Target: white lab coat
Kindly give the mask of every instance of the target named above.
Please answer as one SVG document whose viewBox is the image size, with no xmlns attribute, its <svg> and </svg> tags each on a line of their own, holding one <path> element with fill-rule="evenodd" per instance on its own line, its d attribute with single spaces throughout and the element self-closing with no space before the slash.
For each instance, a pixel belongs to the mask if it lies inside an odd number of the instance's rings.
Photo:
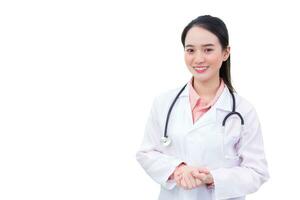
<svg viewBox="0 0 300 200">
<path fill-rule="evenodd" d="M 232 98 L 226 86 L 215 104 L 199 119 L 193 125 L 192 114 L 189 99 L 189 84 L 179 97 L 171 113 L 168 128 L 168 135 L 172 142 L 169 147 L 165 147 L 160 143 L 160 139 L 163 135 L 167 113 L 170 105 L 181 88 L 166 92 L 156 97 L 155 99 L 146 125 L 144 137 L 142 144 L 136 155 L 137 160 L 152 179 L 161 185 L 161 190 L 159 196 L 159 200 L 217 200 L 225 199 L 236 200 L 243 200 L 247 194 L 255 192 L 269 177 L 264 151 L 262 134 L 260 124 L 255 109 L 251 104 L 236 93 L 235 92 L 236 104 L 236 111 L 240 112 L 244 119 L 244 127 L 241 126 L 241 121 L 237 115 L 233 115 L 227 119 L 225 128 L 221 126 L 224 118 L 232 109 Z M 174 170 L 182 161 L 189 165 L 197 167 L 206 167 L 211 170 L 211 173 L 214 179 L 214 188 L 210 189 L 205 186 L 198 187 L 191 190 L 186 190 L 177 186 L 174 181 L 168 181 L 168 177 L 172 174 Z"/>
</svg>

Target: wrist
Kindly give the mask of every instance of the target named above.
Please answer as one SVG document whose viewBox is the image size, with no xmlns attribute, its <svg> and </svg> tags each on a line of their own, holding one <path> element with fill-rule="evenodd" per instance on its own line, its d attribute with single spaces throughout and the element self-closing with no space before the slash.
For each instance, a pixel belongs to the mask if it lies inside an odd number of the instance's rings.
<svg viewBox="0 0 300 200">
<path fill-rule="evenodd" d="M 169 176 L 168 180 L 174 180 L 174 173 L 173 173 Z"/>
<path fill-rule="evenodd" d="M 209 183 L 211 184 L 206 184 L 207 188 L 210 189 L 214 188 L 214 183 Z"/>
<path fill-rule="evenodd" d="M 186 166 L 186 163 L 183 162 L 181 163 L 177 166 L 175 170 L 176 170 L 184 166 Z"/>
<path fill-rule="evenodd" d="M 175 174 L 177 171 L 178 170 L 183 166 L 187 165 L 183 162 L 179 164 L 175 169 L 173 173 L 169 176 L 168 180 L 174 180 L 175 176 Z"/>
</svg>

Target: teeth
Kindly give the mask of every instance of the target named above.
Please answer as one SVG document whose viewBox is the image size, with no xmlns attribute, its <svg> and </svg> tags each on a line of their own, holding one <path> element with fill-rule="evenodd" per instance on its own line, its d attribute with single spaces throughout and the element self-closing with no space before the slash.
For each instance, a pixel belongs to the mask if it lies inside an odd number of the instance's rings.
<svg viewBox="0 0 300 200">
<path fill-rule="evenodd" d="M 209 68 L 207 67 L 195 67 L 195 69 L 199 70 L 203 70 Z"/>
</svg>

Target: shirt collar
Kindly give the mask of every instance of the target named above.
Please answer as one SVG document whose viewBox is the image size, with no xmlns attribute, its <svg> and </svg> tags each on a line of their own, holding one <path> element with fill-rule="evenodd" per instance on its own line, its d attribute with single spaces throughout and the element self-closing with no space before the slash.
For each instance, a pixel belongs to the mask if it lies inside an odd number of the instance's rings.
<svg viewBox="0 0 300 200">
<path fill-rule="evenodd" d="M 192 110 L 197 106 L 200 110 L 205 109 L 207 109 L 211 107 L 218 99 L 224 89 L 224 83 L 222 79 L 220 79 L 220 84 L 218 89 L 214 97 L 211 101 L 203 103 L 203 101 L 202 99 L 195 90 L 193 86 L 192 85 L 193 81 L 193 77 L 189 82 L 189 98 Z"/>
<path fill-rule="evenodd" d="M 217 92 L 217 93 L 220 92 L 220 96 L 217 99 L 214 106 L 217 108 L 219 108 L 227 111 L 231 111 L 232 109 L 232 102 L 230 92 L 228 88 L 222 79 L 221 80 L 221 85 L 223 82 L 223 88 L 221 91 L 220 86 Z M 189 93 L 191 88 L 194 90 L 191 84 L 192 78 L 187 85 L 184 90 L 181 94 L 180 97 L 189 97 L 190 93 Z M 199 96 L 196 92 L 195 93 Z"/>
</svg>

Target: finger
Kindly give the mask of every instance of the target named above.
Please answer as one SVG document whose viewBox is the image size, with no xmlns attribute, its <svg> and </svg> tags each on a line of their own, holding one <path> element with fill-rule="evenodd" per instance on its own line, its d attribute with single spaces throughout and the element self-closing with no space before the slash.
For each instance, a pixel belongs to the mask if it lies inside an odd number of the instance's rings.
<svg viewBox="0 0 300 200">
<path fill-rule="evenodd" d="M 187 185 L 184 178 L 182 178 L 180 182 L 181 187 L 184 187 L 182 188 L 187 189 Z"/>
<path fill-rule="evenodd" d="M 174 176 L 175 176 L 182 173 L 181 170 L 180 172 L 178 168 L 176 171 L 175 169 Z"/>
<path fill-rule="evenodd" d="M 211 174 L 208 174 L 206 177 L 206 183 L 209 184 L 213 183 L 214 182 L 213 178 Z"/>
<path fill-rule="evenodd" d="M 178 186 L 181 186 L 181 181 L 182 177 L 181 176 L 177 176 L 176 178 L 175 176 L 175 181 Z"/>
<path fill-rule="evenodd" d="M 200 174 L 198 170 L 194 170 L 193 172 L 192 170 L 192 175 L 197 178 L 197 176 L 198 178 Z"/>
<path fill-rule="evenodd" d="M 180 187 L 182 187 L 181 183 L 181 179 L 176 179 L 178 180 L 174 180 L 176 181 L 176 185 Z"/>
<path fill-rule="evenodd" d="M 192 187 L 192 183 L 191 183 L 189 178 L 186 174 L 185 176 L 183 176 L 186 183 L 188 189 L 191 189 Z"/>
<path fill-rule="evenodd" d="M 200 167 L 199 169 L 198 167 L 198 172 L 201 173 L 207 173 L 205 174 L 209 173 L 209 169 L 208 169 L 204 167 Z"/>
<path fill-rule="evenodd" d="M 207 175 L 206 174 L 202 174 L 202 178 L 201 179 L 203 183 L 206 183 L 207 181 Z"/>
<path fill-rule="evenodd" d="M 200 182 L 204 182 L 204 181 L 206 178 L 206 174 L 202 173 L 198 173 L 200 174 L 196 177 L 202 181 Z"/>
<path fill-rule="evenodd" d="M 187 174 L 189 175 L 186 177 L 188 177 L 192 187 L 191 189 L 196 187 L 196 182 L 194 178 L 191 174 Z"/>
<path fill-rule="evenodd" d="M 199 173 L 198 170 L 199 169 L 195 169 L 191 171 L 191 173 L 193 176 Z"/>
<path fill-rule="evenodd" d="M 202 181 L 196 178 L 195 180 L 196 184 L 197 187 L 202 185 Z"/>
<path fill-rule="evenodd" d="M 200 171 L 194 171 L 192 174 L 195 178 L 201 179 L 206 175 L 203 173 L 198 172 Z"/>
<path fill-rule="evenodd" d="M 201 174 L 199 176 L 201 181 L 204 182 L 205 182 L 205 181 L 207 178 L 207 174 L 203 173 L 199 173 Z"/>
<path fill-rule="evenodd" d="M 182 174 L 180 173 L 176 174 L 174 174 L 174 178 L 181 178 L 182 176 Z"/>
</svg>

